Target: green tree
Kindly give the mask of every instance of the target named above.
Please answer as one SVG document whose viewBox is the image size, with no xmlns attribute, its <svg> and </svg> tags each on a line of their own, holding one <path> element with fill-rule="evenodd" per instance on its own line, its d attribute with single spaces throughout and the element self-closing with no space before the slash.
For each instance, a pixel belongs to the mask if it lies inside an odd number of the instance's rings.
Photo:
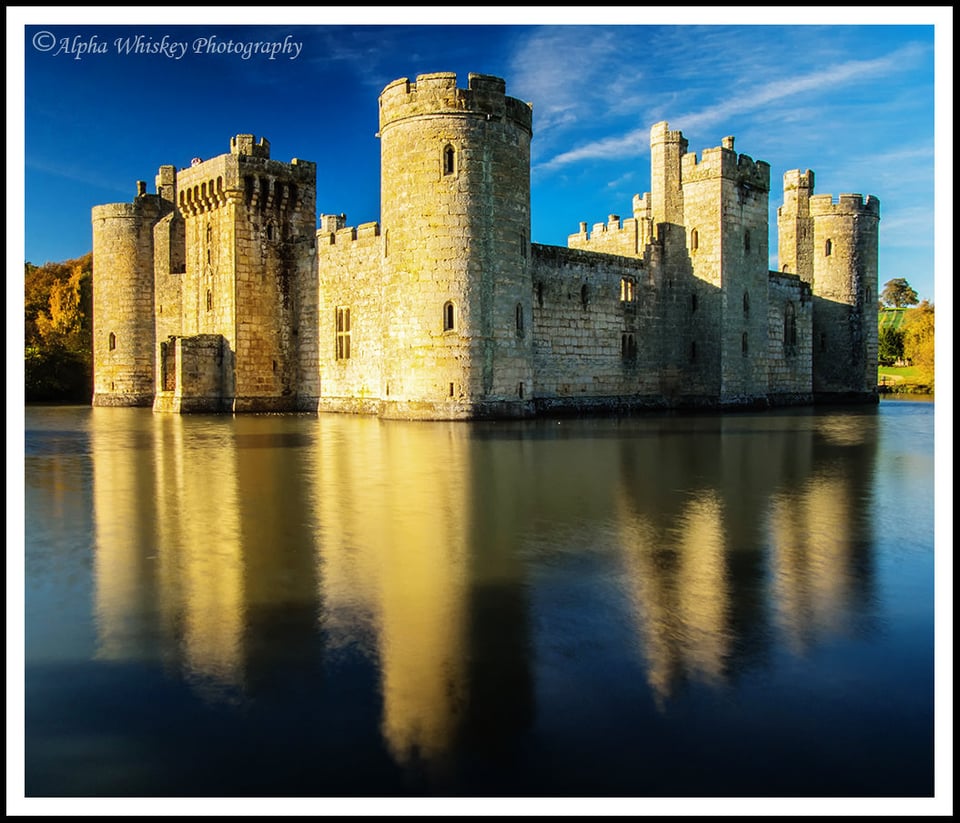
<svg viewBox="0 0 960 823">
<path fill-rule="evenodd" d="M 917 368 L 917 380 L 933 387 L 934 383 L 935 339 L 935 310 L 933 305 L 925 299 L 917 308 L 909 312 L 904 328 L 904 356 Z"/>
<path fill-rule="evenodd" d="M 880 326 L 878 334 L 879 341 L 878 358 L 881 365 L 890 366 L 904 358 L 904 332 L 889 325 Z"/>
<path fill-rule="evenodd" d="M 896 278 L 888 281 L 884 284 L 884 288 L 881 294 L 881 300 L 884 305 L 900 308 L 917 305 L 919 301 L 916 291 L 911 287 L 906 279 L 902 278 Z"/>
</svg>

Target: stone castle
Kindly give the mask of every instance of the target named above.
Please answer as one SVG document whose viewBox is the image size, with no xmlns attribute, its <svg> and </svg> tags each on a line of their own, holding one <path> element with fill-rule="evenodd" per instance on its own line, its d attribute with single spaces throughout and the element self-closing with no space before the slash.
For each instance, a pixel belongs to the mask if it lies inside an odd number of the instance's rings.
<svg viewBox="0 0 960 823">
<path fill-rule="evenodd" d="M 316 163 L 271 160 L 268 140 L 241 133 L 231 139 L 229 153 L 182 168 L 160 166 L 154 195 L 140 181 L 134 202 L 93 208 L 94 396 L 96 406 L 152 406 L 158 413 L 335 411 L 417 419 L 463 419 L 651 409 L 756 407 L 823 402 L 876 402 L 879 202 L 873 196 L 815 194 L 812 171 L 787 171 L 778 219 L 778 271 L 769 271 L 769 164 L 735 152 L 733 136 L 695 156 L 681 133 L 660 122 L 651 129 L 651 192 L 633 198 L 632 216 L 579 227 L 563 248 L 530 242 L 531 105 L 506 95 L 503 79 L 470 73 L 467 88 L 457 88 L 455 73 L 431 73 L 393 81 L 380 94 L 381 221 L 347 227 L 344 214 L 317 216 Z"/>
</svg>

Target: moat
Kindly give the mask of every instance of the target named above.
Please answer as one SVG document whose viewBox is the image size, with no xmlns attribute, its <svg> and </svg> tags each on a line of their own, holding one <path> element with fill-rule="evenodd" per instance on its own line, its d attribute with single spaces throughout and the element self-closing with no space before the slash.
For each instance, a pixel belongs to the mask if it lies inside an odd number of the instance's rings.
<svg viewBox="0 0 960 823">
<path fill-rule="evenodd" d="M 160 416 L 147 409 L 27 407 L 25 414 L 25 781 L 27 797 L 637 797 L 931 797 L 934 793 L 934 403 L 883 399 L 880 405 L 641 417 L 426 424 L 342 415 Z"/>
</svg>

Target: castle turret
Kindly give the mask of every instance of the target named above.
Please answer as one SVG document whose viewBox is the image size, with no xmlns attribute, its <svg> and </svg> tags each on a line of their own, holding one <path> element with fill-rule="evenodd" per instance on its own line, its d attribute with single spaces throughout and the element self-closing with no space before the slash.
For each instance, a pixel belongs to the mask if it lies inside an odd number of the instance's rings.
<svg viewBox="0 0 960 823">
<path fill-rule="evenodd" d="M 858 194 L 841 194 L 836 204 L 830 194 L 810 196 L 809 206 L 813 229 L 809 253 L 812 261 L 814 307 L 813 386 L 815 395 L 820 401 L 876 398 L 878 338 L 877 313 L 879 201 L 875 197 Z"/>
<path fill-rule="evenodd" d="M 719 147 L 704 150 L 699 163 L 695 154 L 685 154 L 681 160 L 683 213 L 692 278 L 689 293 L 688 322 L 697 369 L 696 376 L 708 395 L 718 395 L 722 406 L 765 402 L 768 388 L 767 362 L 768 328 L 768 242 L 769 164 L 735 152 L 733 136 L 723 138 Z"/>
<path fill-rule="evenodd" d="M 138 181 L 136 198 L 132 202 L 97 206 L 92 209 L 93 249 L 93 341 L 94 387 L 93 406 L 151 406 L 155 390 L 154 328 L 154 228 L 161 219 L 172 211 L 172 203 L 158 195 L 146 194 L 146 182 Z"/>
<path fill-rule="evenodd" d="M 688 143 L 680 131 L 670 131 L 666 121 L 655 124 L 652 128 L 650 136 L 651 160 L 651 184 L 650 213 L 655 231 L 657 225 L 662 223 L 683 224 L 683 196 L 681 184 L 681 158 L 686 154 Z"/>
<path fill-rule="evenodd" d="M 813 280 L 812 236 L 813 230 L 813 222 L 810 216 L 810 197 L 814 190 L 814 173 L 810 171 L 791 170 L 785 173 L 783 179 L 783 204 L 778 210 L 778 255 L 779 271 L 786 273 L 797 274 L 804 281 L 812 284 Z"/>
<path fill-rule="evenodd" d="M 380 97 L 381 181 L 381 219 L 384 244 L 382 341 L 383 366 L 381 394 L 384 415 L 416 416 L 471 417 L 489 414 L 531 415 L 533 388 L 532 281 L 530 271 L 530 147 L 533 114 L 529 105 L 505 95 L 505 82 L 500 78 L 470 73 L 466 89 L 457 88 L 455 73 L 420 74 L 414 83 L 403 77 L 386 86 Z"/>
</svg>

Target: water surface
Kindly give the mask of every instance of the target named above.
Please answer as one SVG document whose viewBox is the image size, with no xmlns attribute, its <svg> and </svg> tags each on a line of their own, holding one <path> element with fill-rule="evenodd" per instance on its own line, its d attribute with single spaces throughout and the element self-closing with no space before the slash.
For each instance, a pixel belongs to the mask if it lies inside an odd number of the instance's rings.
<svg viewBox="0 0 960 823">
<path fill-rule="evenodd" d="M 934 404 L 885 400 L 877 407 L 582 420 L 425 424 L 344 416 L 166 416 L 139 409 L 27 408 L 25 422 L 25 776 L 27 797 L 928 797 L 934 795 Z"/>
</svg>

